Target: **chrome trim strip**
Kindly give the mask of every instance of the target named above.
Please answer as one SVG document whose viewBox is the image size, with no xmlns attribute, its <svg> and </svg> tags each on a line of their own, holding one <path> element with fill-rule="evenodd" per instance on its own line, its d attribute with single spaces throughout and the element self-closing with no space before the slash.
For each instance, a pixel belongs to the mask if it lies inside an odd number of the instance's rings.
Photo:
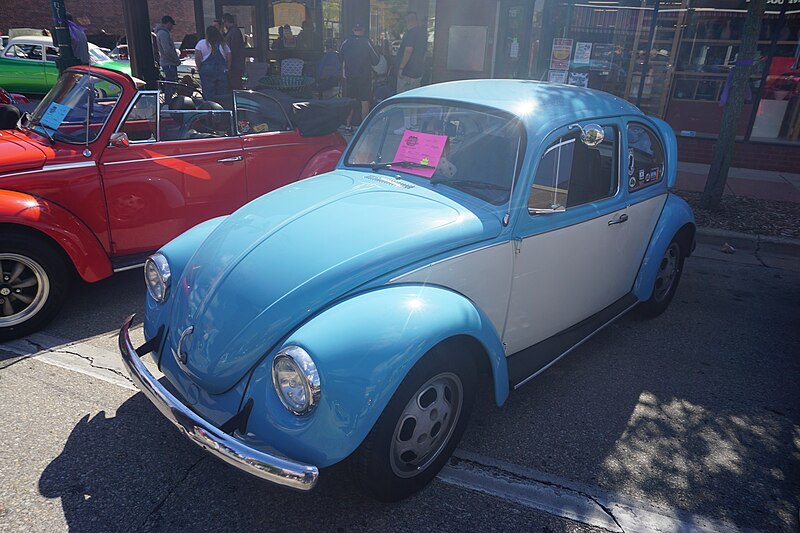
<svg viewBox="0 0 800 533">
<path fill-rule="evenodd" d="M 147 369 L 137 354 L 130 340 L 129 329 L 135 315 L 130 315 L 122 325 L 119 335 L 119 347 L 123 361 L 135 385 L 155 406 L 165 417 L 184 432 L 186 436 L 196 444 L 231 465 L 252 475 L 273 483 L 295 489 L 305 491 L 312 489 L 318 480 L 319 471 L 316 466 L 308 465 L 265 453 L 250 447 L 231 435 L 226 434 L 193 412 L 168 391 Z"/>
<path fill-rule="evenodd" d="M 506 245 L 510 242 L 505 240 L 504 242 L 496 243 L 474 249 L 441 259 L 409 271 L 390 279 L 388 283 L 395 283 L 405 277 L 413 274 L 430 267 L 467 255 L 494 247 Z"/>
<path fill-rule="evenodd" d="M 600 331 L 632 309 L 634 307 L 640 303 L 637 301 L 588 335 L 583 339 L 564 352 L 542 368 L 537 371 L 519 383 L 514 385 L 513 389 L 516 390 L 549 368 L 565 356 L 583 344 Z"/>
<path fill-rule="evenodd" d="M 107 166 L 134 163 L 138 163 L 144 161 L 155 161 L 159 160 L 181 158 L 225 153 L 236 152 L 241 152 L 241 149 L 238 148 L 234 149 L 213 151 L 183 154 L 155 157 L 134 159 L 128 160 L 107 162 L 103 164 Z"/>
<path fill-rule="evenodd" d="M 53 171 L 70 169 L 88 167 L 92 167 L 96 166 L 96 162 L 93 160 L 89 161 L 85 161 L 73 163 L 56 164 L 48 165 L 43 166 L 39 171 Z"/>
<path fill-rule="evenodd" d="M 294 142 L 296 143 L 291 143 L 273 144 L 265 146 L 259 146 L 245 147 L 244 150 L 246 151 L 262 149 L 267 149 L 271 148 L 291 146 L 301 145 L 304 143 Z M 285 132 L 267 132 L 270 133 L 287 133 Z M 264 133 L 260 134 L 264 136 Z"/>
<path fill-rule="evenodd" d="M 144 266 L 144 262 L 140 263 L 139 263 L 128 266 L 113 269 L 113 272 L 116 273 L 122 272 L 142 267 Z"/>
</svg>

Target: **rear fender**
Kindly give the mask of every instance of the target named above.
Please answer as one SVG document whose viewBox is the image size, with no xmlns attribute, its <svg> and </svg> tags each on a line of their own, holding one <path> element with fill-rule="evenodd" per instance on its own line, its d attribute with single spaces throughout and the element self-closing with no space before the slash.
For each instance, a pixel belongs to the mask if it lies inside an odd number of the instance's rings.
<svg viewBox="0 0 800 533">
<path fill-rule="evenodd" d="M 94 233 L 69 211 L 44 199 L 27 194 L 14 191 L 0 190 L 0 225 L 6 225 L 10 228 L 14 226 L 34 230 L 49 237 L 67 254 L 79 276 L 86 282 L 93 282 L 112 276 L 113 269 L 108 255 Z"/>
<path fill-rule="evenodd" d="M 660 262 L 673 238 L 679 236 L 684 254 L 687 256 L 691 253 L 694 241 L 695 223 L 694 217 L 690 207 L 684 200 L 675 195 L 670 193 L 665 204 L 643 260 L 633 288 L 634 295 L 641 301 L 647 301 L 652 295 Z"/>
<path fill-rule="evenodd" d="M 334 170 L 343 152 L 343 148 L 327 148 L 314 155 L 304 168 L 298 179 L 303 179 Z"/>
<path fill-rule="evenodd" d="M 351 454 L 362 442 L 411 368 L 435 346 L 454 337 L 471 337 L 481 349 L 479 354 L 491 367 L 496 403 L 503 404 L 509 393 L 507 365 L 502 343 L 488 318 L 471 302 L 461 295 L 438 286 L 397 285 L 362 294 L 339 303 L 317 315 L 292 333 L 282 346 L 296 345 L 305 349 L 316 362 L 321 382 L 321 398 L 317 408 L 307 416 L 294 416 L 282 405 L 273 386 L 271 370 L 276 349 L 255 370 L 245 397 L 256 400 L 247 427 L 247 437 L 254 446 L 264 449 L 276 449 L 290 457 L 324 467 L 342 460 Z M 471 357 L 470 352 L 453 350 L 453 364 L 457 366 L 459 357 Z"/>
</svg>

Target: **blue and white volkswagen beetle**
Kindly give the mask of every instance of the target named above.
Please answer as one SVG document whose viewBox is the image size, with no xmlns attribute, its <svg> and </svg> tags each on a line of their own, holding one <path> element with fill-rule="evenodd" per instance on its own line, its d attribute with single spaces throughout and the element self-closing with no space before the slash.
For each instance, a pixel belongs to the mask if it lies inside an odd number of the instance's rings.
<svg viewBox="0 0 800 533">
<path fill-rule="evenodd" d="M 313 488 L 320 469 L 348 459 L 357 484 L 371 495 L 386 501 L 401 499 L 427 484 L 446 462 L 465 429 L 479 380 L 490 381 L 497 405 L 503 405 L 511 389 L 521 386 L 629 309 L 656 316 L 671 302 L 686 258 L 694 247 L 695 223 L 689 206 L 669 191 L 676 178 L 676 140 L 670 127 L 619 98 L 582 88 L 512 80 L 484 80 L 439 84 L 410 91 L 381 103 L 362 125 L 336 170 L 289 185 L 256 199 L 232 214 L 197 225 L 150 257 L 144 269 L 148 290 L 144 328 L 147 343 L 136 350 L 129 339 L 130 317 L 119 335 L 121 353 L 135 383 L 162 412 L 200 446 L 238 468 L 272 482 L 302 490 Z M 157 381 L 139 358 L 151 351 L 169 384 Z"/>
</svg>

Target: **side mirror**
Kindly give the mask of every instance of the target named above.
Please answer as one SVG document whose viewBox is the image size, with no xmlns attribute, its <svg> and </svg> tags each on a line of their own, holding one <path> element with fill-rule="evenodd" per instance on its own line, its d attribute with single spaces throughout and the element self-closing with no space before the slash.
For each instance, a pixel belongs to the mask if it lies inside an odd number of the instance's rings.
<svg viewBox="0 0 800 533">
<path fill-rule="evenodd" d="M 116 132 L 111 135 L 109 143 L 109 147 L 124 148 L 129 147 L 129 138 L 125 132 Z"/>
<path fill-rule="evenodd" d="M 584 127 L 583 127 L 578 124 L 571 124 L 568 129 L 577 128 L 581 130 L 581 140 L 586 146 L 593 147 L 597 146 L 603 142 L 604 138 L 604 130 L 599 124 L 590 124 Z"/>
</svg>

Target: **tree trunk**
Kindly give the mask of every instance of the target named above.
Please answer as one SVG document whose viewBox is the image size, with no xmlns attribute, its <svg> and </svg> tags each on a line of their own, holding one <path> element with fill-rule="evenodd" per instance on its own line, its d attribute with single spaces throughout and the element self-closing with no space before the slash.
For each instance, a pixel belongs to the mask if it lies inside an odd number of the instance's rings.
<svg viewBox="0 0 800 533">
<path fill-rule="evenodd" d="M 757 42 L 766 5 L 766 0 L 750 0 L 742 37 L 724 111 L 718 142 L 715 144 L 713 158 L 700 204 L 701 209 L 714 210 L 719 208 L 727 180 L 738 125 L 743 109 L 746 89 L 757 51 Z"/>
</svg>

